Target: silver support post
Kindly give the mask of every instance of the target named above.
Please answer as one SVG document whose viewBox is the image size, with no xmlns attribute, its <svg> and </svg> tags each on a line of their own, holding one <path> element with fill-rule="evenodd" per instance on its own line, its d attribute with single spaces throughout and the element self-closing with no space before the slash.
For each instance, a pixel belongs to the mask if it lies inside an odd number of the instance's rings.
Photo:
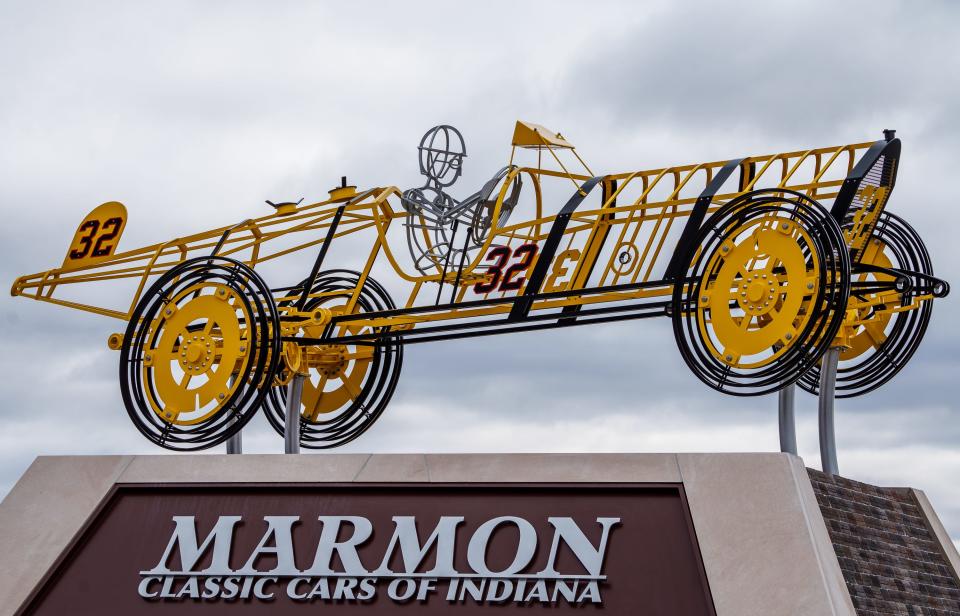
<svg viewBox="0 0 960 616">
<path fill-rule="evenodd" d="M 242 454 L 242 430 L 238 431 L 226 441 L 226 454 Z"/>
<path fill-rule="evenodd" d="M 238 454 L 242 454 L 242 430 L 240 430 L 226 440 L 226 453 L 229 455 Z M 235 376 L 231 375 L 228 379 L 228 384 L 231 388 L 235 380 Z"/>
<path fill-rule="evenodd" d="M 295 454 L 299 453 L 300 445 L 300 412 L 303 384 L 305 375 L 299 374 L 295 374 L 293 378 L 287 386 L 287 396 L 285 414 L 285 427 L 284 431 L 285 447 L 285 454 Z"/>
<path fill-rule="evenodd" d="M 835 386 L 840 352 L 840 348 L 830 348 L 823 357 L 821 365 L 818 406 L 820 450 L 822 470 L 829 475 L 839 475 L 836 449 L 834 421 Z"/>
<path fill-rule="evenodd" d="M 780 448 L 781 452 L 797 455 L 797 445 L 795 421 L 795 397 L 796 385 L 791 383 L 780 389 L 778 393 L 779 421 L 779 428 Z"/>
</svg>

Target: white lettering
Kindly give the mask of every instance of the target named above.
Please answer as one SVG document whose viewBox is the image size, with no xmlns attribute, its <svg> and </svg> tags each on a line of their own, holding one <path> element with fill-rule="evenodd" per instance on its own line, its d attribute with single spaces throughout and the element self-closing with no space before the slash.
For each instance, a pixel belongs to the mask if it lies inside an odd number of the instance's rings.
<svg viewBox="0 0 960 616">
<path fill-rule="evenodd" d="M 309 598 L 313 599 L 318 597 L 325 600 L 330 598 L 329 585 L 327 578 L 320 578 L 313 588 L 309 596 Z"/>
<path fill-rule="evenodd" d="M 557 602 L 559 595 L 562 595 L 565 600 L 569 602 L 574 602 L 576 599 L 576 591 L 578 586 L 578 582 L 571 582 L 569 585 L 566 581 L 558 580 L 555 584 L 552 597 L 552 602 Z"/>
<path fill-rule="evenodd" d="M 250 577 L 243 578 L 243 583 L 238 598 L 243 599 L 247 599 L 250 597 L 250 593 L 253 583 L 254 578 Z"/>
<path fill-rule="evenodd" d="M 361 577 L 371 573 L 364 568 L 357 552 L 357 547 L 369 539 L 372 533 L 372 524 L 367 518 L 356 516 L 319 516 L 319 520 L 323 523 L 321 534 L 313 565 L 309 570 L 303 573 L 318 575 L 327 575 L 335 573 L 330 567 L 333 554 L 337 553 L 344 567 L 344 573 Z M 352 535 L 343 541 L 337 542 L 341 522 L 348 522 L 355 528 Z"/>
<path fill-rule="evenodd" d="M 595 581 L 591 581 L 586 586 L 581 594 L 577 599 L 578 603 L 583 603 L 587 598 L 593 603 L 602 603 L 598 583 Z"/>
<path fill-rule="evenodd" d="M 281 575 L 291 575 L 301 573 L 296 569 L 292 539 L 292 526 L 300 520 L 299 516 L 265 516 L 264 520 L 267 524 L 267 530 L 243 567 L 237 573 L 251 574 L 259 572 L 255 567 L 257 559 L 264 554 L 276 555 L 277 566 L 266 572 Z M 272 547 L 266 544 L 272 540 Z"/>
<path fill-rule="evenodd" d="M 426 578 L 420 580 L 420 582 L 417 594 L 417 600 L 421 602 L 426 601 L 428 594 L 436 589 L 436 578 Z"/>
<path fill-rule="evenodd" d="M 234 577 L 228 577 L 223 580 L 222 591 L 220 597 L 223 599 L 232 599 L 238 596 L 240 590 L 239 583 L 240 578 Z"/>
<path fill-rule="evenodd" d="M 265 590 L 265 586 L 269 583 L 276 583 L 278 580 L 274 577 L 265 577 L 257 579 L 254 585 L 254 596 L 258 599 L 266 601 L 271 601 L 275 598 L 273 592 L 267 593 Z"/>
<path fill-rule="evenodd" d="M 172 591 L 174 580 L 173 576 L 168 576 L 164 578 L 162 589 L 159 596 L 162 598 L 176 598 Z"/>
<path fill-rule="evenodd" d="M 392 580 L 388 587 L 388 597 L 393 600 L 402 602 L 410 599 L 416 591 L 416 584 L 411 578 L 399 578 Z M 404 585 L 404 590 L 400 590 L 400 585 Z"/>
<path fill-rule="evenodd" d="M 198 545 L 194 516 L 174 516 L 175 527 L 161 560 L 149 573 L 156 574 L 169 574 L 174 572 L 167 568 L 167 563 L 175 547 L 179 547 L 181 565 L 179 571 L 184 572 L 192 571 L 201 557 L 212 544 L 213 550 L 211 565 L 199 573 L 230 573 L 229 560 L 233 531 L 242 516 L 220 516 L 215 526 L 200 545 Z"/>
<path fill-rule="evenodd" d="M 476 579 L 467 578 L 463 580 L 462 587 L 460 594 L 460 599 L 462 602 L 468 593 L 474 601 L 481 602 L 487 579 L 476 580 Z"/>
<path fill-rule="evenodd" d="M 415 516 L 393 516 L 394 527 L 385 551 L 369 556 L 374 525 L 364 516 L 319 516 L 320 534 L 311 568 L 300 572 L 296 564 L 293 528 L 302 521 L 299 516 L 263 516 L 264 531 L 251 552 L 236 556 L 230 553 L 241 516 L 221 516 L 200 542 L 195 516 L 173 516 L 174 528 L 159 563 L 150 571 L 142 571 L 137 593 L 145 600 L 174 599 L 245 601 L 253 599 L 266 602 L 276 600 L 273 584 L 286 583 L 286 595 L 293 601 L 373 601 L 381 590 L 379 580 L 386 577 L 386 595 L 395 602 L 427 602 L 439 584 L 447 583 L 446 601 L 461 604 L 469 599 L 478 604 L 529 603 L 566 604 L 602 603 L 600 592 L 605 557 L 612 530 L 622 518 L 598 516 L 599 538 L 595 543 L 572 517 L 546 517 L 553 533 L 544 568 L 535 574 L 528 570 L 538 552 L 538 532 L 529 520 L 515 516 L 499 516 L 486 521 L 469 537 L 465 557 L 470 569 L 460 572 L 456 566 L 458 531 L 464 516 L 441 516 L 425 538 L 419 533 Z M 380 556 L 379 566 L 371 573 L 359 556 L 365 549 L 364 558 Z M 580 566 L 558 572 L 558 561 L 569 562 L 571 553 Z M 231 568 L 231 556 L 246 558 L 242 568 Z M 268 567 L 274 558 L 277 564 L 268 570 L 257 567 Z M 247 546 L 254 537 L 244 537 Z M 512 559 L 502 557 L 505 549 Z M 246 534 L 255 529 L 243 527 Z M 376 543 L 383 545 L 383 534 Z M 203 561 L 210 564 L 199 570 Z"/>
<path fill-rule="evenodd" d="M 360 591 L 357 597 L 358 600 L 363 601 L 367 601 L 373 599 L 376 593 L 376 578 L 363 578 L 360 583 Z"/>
<path fill-rule="evenodd" d="M 496 579 L 491 581 L 487 593 L 487 600 L 496 603 L 501 603 L 506 601 L 510 596 L 513 591 L 513 583 L 507 580 L 500 580 Z"/>
<path fill-rule="evenodd" d="M 440 577 L 456 575 L 453 561 L 457 526 L 465 520 L 463 516 L 442 516 L 431 534 L 424 544 L 420 544 L 415 518 L 411 516 L 394 516 L 395 529 L 381 564 L 375 573 L 379 575 L 387 575 L 394 572 L 389 568 L 390 559 L 399 545 L 405 573 L 410 574 L 415 572 L 435 543 L 437 550 L 435 565 L 427 574 Z"/>
<path fill-rule="evenodd" d="M 452 602 L 456 599 L 458 586 L 459 584 L 459 579 L 455 578 L 450 580 L 446 597 L 446 601 Z"/>
<path fill-rule="evenodd" d="M 201 596 L 204 599 L 211 599 L 217 597 L 220 591 L 220 578 L 215 576 L 204 579 L 204 591 Z"/>
<path fill-rule="evenodd" d="M 358 580 L 355 578 L 338 578 L 335 587 L 333 597 L 334 600 L 347 599 L 355 599 L 353 590 L 358 584 Z"/>
<path fill-rule="evenodd" d="M 301 584 L 309 584 L 311 578 L 298 577 L 290 580 L 287 586 L 287 595 L 292 599 L 299 601 L 303 601 L 307 599 L 309 594 L 308 592 L 301 594 L 297 591 L 297 587 Z"/>
<path fill-rule="evenodd" d="M 474 534 L 469 543 L 467 554 L 468 562 L 475 572 L 483 575 L 504 574 L 508 575 L 517 573 L 527 566 L 533 557 L 537 546 L 537 534 L 531 523 L 522 518 L 511 516 L 502 516 L 490 520 L 481 525 Z M 515 557 L 512 563 L 504 569 L 496 572 L 492 571 L 487 567 L 486 558 L 488 543 L 493 532 L 499 525 L 513 523 L 519 529 L 519 539 Z"/>
<path fill-rule="evenodd" d="M 534 586 L 527 595 L 524 600 L 526 603 L 534 600 L 542 602 L 548 602 L 549 600 L 545 580 L 539 580 L 535 582 Z"/>
<path fill-rule="evenodd" d="M 177 599 L 188 597 L 193 599 L 197 599 L 200 597 L 199 582 L 198 578 L 194 576 L 190 576 L 176 595 Z"/>
<path fill-rule="evenodd" d="M 141 597 L 148 599 L 155 598 L 158 596 L 158 592 L 149 592 L 149 586 L 153 583 L 160 583 L 163 578 L 158 576 L 144 577 L 138 586 L 138 592 Z"/>
<path fill-rule="evenodd" d="M 555 530 L 546 567 L 538 575 L 545 577 L 554 577 L 560 574 L 554 569 L 561 538 L 571 550 L 590 575 L 598 577 L 601 573 L 603 560 L 611 528 L 620 522 L 620 518 L 613 518 L 607 517 L 597 518 L 597 522 L 601 524 L 602 531 L 599 546 L 595 548 L 574 520 L 569 517 L 549 517 L 548 522 L 553 526 Z"/>
</svg>

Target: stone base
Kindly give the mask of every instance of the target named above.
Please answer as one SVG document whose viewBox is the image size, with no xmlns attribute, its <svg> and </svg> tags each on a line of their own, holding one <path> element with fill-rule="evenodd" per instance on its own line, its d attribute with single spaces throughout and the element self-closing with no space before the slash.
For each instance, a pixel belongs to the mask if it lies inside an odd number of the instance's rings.
<svg viewBox="0 0 960 616">
<path fill-rule="evenodd" d="M 123 486 L 194 486 L 202 493 L 204 484 L 258 485 L 295 484 L 322 492 L 325 486 L 397 485 L 397 489 L 413 486 L 454 485 L 470 491 L 470 484 L 550 486 L 564 485 L 679 486 L 686 504 L 715 614 L 723 616 L 775 615 L 846 616 L 868 613 L 870 585 L 887 584 L 870 577 L 870 566 L 884 567 L 880 555 L 860 567 L 859 552 L 871 549 L 870 534 L 858 535 L 862 507 L 878 507 L 864 487 L 865 503 L 848 489 L 852 486 L 813 472 L 813 482 L 801 459 L 787 454 L 758 453 L 754 454 L 638 454 L 380 455 L 338 454 L 285 456 L 275 455 L 78 456 L 37 458 L 0 506 L 0 614 L 15 614 L 42 596 L 47 578 L 78 538 L 96 532 L 94 522 L 107 499 Z M 906 552 L 921 550 L 929 561 L 926 571 L 938 571 L 937 585 L 956 584 L 960 558 L 922 492 L 910 491 L 912 510 L 901 503 L 895 511 L 927 533 L 921 541 L 904 532 L 898 540 L 888 535 L 887 555 L 895 543 Z M 890 584 L 924 585 L 929 579 L 895 572 Z M 110 606 L 82 605 L 88 598 L 77 598 L 76 613 L 110 613 Z M 948 593 L 922 599 L 925 611 L 952 597 Z M 901 599 L 918 601 L 922 593 L 905 591 Z M 240 611 L 252 612 L 250 604 L 235 604 Z M 908 559 L 900 558 L 903 571 L 910 571 Z M 164 606 L 149 602 L 150 614 Z M 264 604 L 263 614 L 279 606 Z M 898 524 L 891 517 L 887 530 Z"/>
</svg>

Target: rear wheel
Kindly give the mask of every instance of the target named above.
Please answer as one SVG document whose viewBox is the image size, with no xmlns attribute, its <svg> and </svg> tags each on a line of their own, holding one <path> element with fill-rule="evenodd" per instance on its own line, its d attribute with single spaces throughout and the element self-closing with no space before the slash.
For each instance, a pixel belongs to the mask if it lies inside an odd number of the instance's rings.
<svg viewBox="0 0 960 616">
<path fill-rule="evenodd" d="M 707 221 L 699 235 L 685 278 L 674 286 L 672 309 L 675 338 L 682 356 L 697 377 L 716 390 L 735 395 L 759 395 L 769 393 L 795 381 L 827 351 L 842 322 L 849 291 L 849 261 L 839 226 L 823 207 L 806 196 L 790 191 L 764 190 L 746 194 L 723 206 Z"/>
<path fill-rule="evenodd" d="M 855 397 L 870 392 L 892 379 L 907 363 L 921 342 L 929 322 L 932 311 L 932 301 L 922 301 L 913 308 L 897 312 L 891 310 L 896 307 L 909 306 L 913 299 L 912 288 L 900 293 L 893 287 L 895 277 L 881 272 L 855 274 L 853 282 L 868 287 L 875 282 L 879 290 L 858 293 L 856 287 L 853 293 L 855 301 L 859 300 L 864 306 L 858 309 L 857 317 L 860 322 L 850 340 L 850 347 L 841 351 L 837 375 L 835 395 L 839 398 Z M 883 211 L 872 236 L 863 249 L 860 264 L 867 266 L 897 269 L 929 276 L 933 275 L 930 257 L 922 240 L 913 228 L 898 216 Z M 819 393 L 820 365 L 815 365 L 800 378 L 799 385 L 805 390 L 814 394 Z"/>
<path fill-rule="evenodd" d="M 385 409 L 395 390 L 402 364 L 403 348 L 399 340 L 386 339 L 370 344 L 337 343 L 305 345 L 301 347 L 302 360 L 310 364 L 309 375 L 304 379 L 300 412 L 300 435 L 302 448 L 327 449 L 343 445 L 358 437 L 371 427 Z M 305 304 L 303 310 L 329 309 L 334 316 L 375 312 L 394 309 L 395 305 L 384 288 L 374 279 L 367 277 L 353 306 L 350 301 L 359 284 L 360 274 L 342 269 L 319 273 L 310 288 L 311 297 Z M 303 327 L 302 336 L 310 338 L 325 338 L 359 336 L 378 332 L 359 321 L 346 321 L 340 324 Z M 278 433 L 284 434 L 287 392 L 283 385 L 273 387 L 266 400 L 268 420 Z M 299 290 L 294 290 L 291 295 L 299 294 Z M 282 374 L 281 380 L 290 380 Z"/>
<path fill-rule="evenodd" d="M 277 313 L 268 288 L 254 271 L 242 263 L 224 257 L 204 257 L 186 261 L 171 269 L 144 293 L 129 322 L 121 348 L 120 375 L 121 391 L 128 414 L 140 432 L 157 445 L 172 450 L 197 450 L 212 447 L 223 442 L 242 428 L 260 406 L 274 372 L 279 350 Z"/>
</svg>

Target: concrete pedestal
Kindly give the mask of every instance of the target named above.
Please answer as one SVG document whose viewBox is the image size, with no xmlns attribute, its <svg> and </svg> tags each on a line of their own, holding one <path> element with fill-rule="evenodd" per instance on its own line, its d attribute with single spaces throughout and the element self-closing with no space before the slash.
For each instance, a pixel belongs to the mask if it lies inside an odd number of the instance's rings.
<svg viewBox="0 0 960 616">
<path fill-rule="evenodd" d="M 407 487 L 454 485 L 467 492 L 471 485 L 592 486 L 608 484 L 621 486 L 676 485 L 685 500 L 715 613 L 722 616 L 822 615 L 853 616 L 856 612 L 807 470 L 800 458 L 789 454 L 759 453 L 754 454 L 543 454 L 469 455 L 221 455 L 40 457 L 34 462 L 0 506 L 0 614 L 13 614 L 38 596 L 38 591 L 78 537 L 96 533 L 96 522 L 106 501 L 123 486 L 190 486 L 202 493 L 205 485 L 299 485 L 322 492 L 327 484 L 342 490 L 369 485 Z M 939 538 L 952 567 L 960 562 L 949 538 Z M 924 513 L 942 533 L 942 527 L 921 492 Z M 99 606 L 100 613 L 109 613 L 109 606 Z"/>
</svg>

